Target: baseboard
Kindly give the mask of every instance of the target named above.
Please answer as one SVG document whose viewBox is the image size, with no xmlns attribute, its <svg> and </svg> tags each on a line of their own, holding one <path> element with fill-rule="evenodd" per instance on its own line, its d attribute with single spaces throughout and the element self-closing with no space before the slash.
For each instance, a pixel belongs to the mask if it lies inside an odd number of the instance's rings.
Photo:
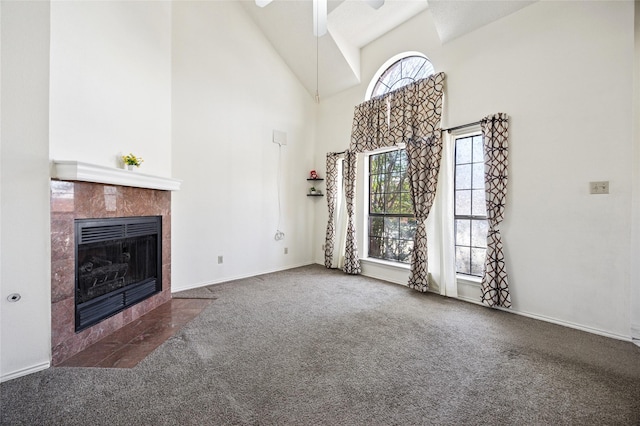
<svg viewBox="0 0 640 426">
<path fill-rule="evenodd" d="M 633 342 L 640 346 L 640 340 L 635 340 L 630 336 L 621 335 L 603 330 L 549 317 L 542 315 L 516 310 L 512 308 L 508 309 L 498 307 L 494 308 L 505 312 L 523 316 L 534 319 L 594 334 L 625 341 Z M 233 277 L 229 277 L 214 281 L 197 284 L 187 287 L 175 289 L 175 292 L 197 288 L 220 283 L 262 275 L 268 273 L 277 272 L 298 267 L 307 266 L 313 264 L 319 264 L 316 262 L 310 262 L 297 265 L 293 265 L 269 270 L 262 272 L 245 274 Z M 363 273 L 362 275 L 400 285 L 406 286 L 406 281 L 397 280 L 390 277 L 382 277 L 369 273 L 370 274 Z M 470 303 L 486 307 L 486 305 L 482 304 L 478 299 L 467 297 L 459 294 L 455 299 Z M 430 293 L 439 294 L 439 293 L 430 289 Z"/>
<path fill-rule="evenodd" d="M 172 293 L 194 289 L 204 287 L 209 285 L 218 284 L 226 282 L 231 281 L 253 277 L 270 273 L 278 272 L 296 268 L 311 265 L 316 263 L 311 261 L 305 263 L 290 265 L 285 266 L 267 270 L 255 272 L 234 276 L 229 277 L 225 277 L 218 280 L 197 283 L 183 287 L 174 287 L 172 283 Z"/>
<path fill-rule="evenodd" d="M 496 307 L 496 309 L 509 313 L 511 313 L 546 322 L 552 323 L 558 325 L 587 332 L 594 334 L 625 341 L 632 341 L 631 337 L 614 333 L 591 327 L 542 315 L 516 310 L 511 308 L 507 309 L 507 308 Z M 483 304 L 478 300 L 461 297 L 457 299 L 487 307 Z"/>
<path fill-rule="evenodd" d="M 640 340 L 640 324 L 633 324 L 632 322 L 631 329 L 631 334 L 632 338 Z"/>
<path fill-rule="evenodd" d="M 498 308 L 497 309 L 510 313 L 527 317 L 534 319 L 551 323 L 607 337 L 625 341 L 632 341 L 631 336 L 620 335 L 599 329 L 586 326 L 537 314 L 516 310 L 512 308 L 508 309 Z M 458 295 L 455 299 L 484 306 L 480 301 L 481 292 L 478 284 L 469 283 L 458 280 Z M 406 286 L 406 281 L 402 282 L 384 277 L 374 273 L 366 274 L 363 271 L 363 275 L 378 279 L 380 279 Z M 469 287 L 470 291 L 462 290 Z M 438 292 L 430 290 L 434 293 L 439 294 Z M 477 298 L 475 296 L 477 292 Z"/>
<path fill-rule="evenodd" d="M 51 365 L 50 362 L 45 362 L 43 363 L 37 364 L 30 367 L 25 368 L 0 376 L 0 382 L 5 382 L 13 379 L 31 374 L 40 371 L 48 369 Z"/>
</svg>

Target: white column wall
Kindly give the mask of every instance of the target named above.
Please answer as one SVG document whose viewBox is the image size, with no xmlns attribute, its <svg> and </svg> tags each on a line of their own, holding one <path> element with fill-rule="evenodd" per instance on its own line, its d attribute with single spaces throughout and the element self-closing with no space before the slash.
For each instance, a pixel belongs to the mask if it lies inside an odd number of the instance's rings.
<svg viewBox="0 0 640 426">
<path fill-rule="evenodd" d="M 0 205 L 0 382 L 48 367 L 50 360 L 50 236 L 48 155 L 49 149 L 49 25 L 50 7 L 48 2 L 4 2 L 0 3 L 1 35 L 1 94 Z M 19 294 L 21 299 L 13 303 L 6 299 L 10 294 Z"/>
</svg>

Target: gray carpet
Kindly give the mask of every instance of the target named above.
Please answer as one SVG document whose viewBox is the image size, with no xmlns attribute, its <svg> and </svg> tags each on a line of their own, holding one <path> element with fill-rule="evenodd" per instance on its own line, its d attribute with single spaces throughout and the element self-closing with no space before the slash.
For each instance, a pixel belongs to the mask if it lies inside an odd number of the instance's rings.
<svg viewBox="0 0 640 426">
<path fill-rule="evenodd" d="M 316 425 L 515 424 L 640 425 L 640 348 L 630 344 L 431 294 L 421 294 L 406 288 L 363 277 L 350 276 L 315 265 L 209 287 L 216 299 L 203 313 L 133 369 L 53 368 L 1 384 L 1 417 L 3 425 L 202 425 L 243 424 Z"/>
</svg>

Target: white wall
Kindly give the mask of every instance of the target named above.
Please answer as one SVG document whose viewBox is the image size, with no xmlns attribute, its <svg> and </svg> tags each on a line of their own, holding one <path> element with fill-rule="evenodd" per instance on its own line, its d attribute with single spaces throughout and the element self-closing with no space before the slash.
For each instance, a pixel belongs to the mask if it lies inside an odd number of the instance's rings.
<svg viewBox="0 0 640 426">
<path fill-rule="evenodd" d="M 236 1 L 221 2 L 176 2 L 173 7 L 173 172 L 184 181 L 181 190 L 173 195 L 172 230 L 172 286 L 174 291 L 305 264 L 312 263 L 312 231 L 314 210 L 322 207 L 323 198 L 306 197 L 306 178 L 310 169 L 319 167 L 313 162 L 315 107 L 313 100 Z M 273 240 L 278 224 L 278 145 L 271 142 L 273 129 L 287 132 L 289 144 L 282 148 L 281 229 L 287 236 L 282 242 Z M 223 264 L 217 264 L 217 256 L 223 256 Z"/>
<path fill-rule="evenodd" d="M 0 254 L 0 380 L 4 381 L 16 376 L 48 367 L 50 359 L 50 244 L 48 147 L 49 57 L 49 18 L 50 10 L 48 2 L 1 2 L 1 108 L 0 233 L 1 237 Z M 22 298 L 16 302 L 9 302 L 6 297 L 17 292 Z"/>
<path fill-rule="evenodd" d="M 633 180 L 632 236 L 632 242 L 631 261 L 632 265 L 631 276 L 631 292 L 630 296 L 631 304 L 631 311 L 632 315 L 631 320 L 632 336 L 635 340 L 636 344 L 640 345 L 640 262 L 636 261 L 640 258 L 640 5 L 636 4 L 634 18 L 634 25 L 635 37 L 634 46 L 635 50 L 634 57 L 634 74 L 633 89 L 634 99 L 633 103 L 634 133 Z"/>
<path fill-rule="evenodd" d="M 106 166 L 119 167 L 119 155 L 131 152 L 145 159 L 139 172 L 171 177 L 171 2 L 101 1 L 51 2 L 51 158 L 58 160 L 77 160 Z"/>
<path fill-rule="evenodd" d="M 434 63 L 437 70 L 447 73 L 444 125 L 451 126 L 476 121 L 490 113 L 505 112 L 511 116 L 510 176 L 508 205 L 502 231 L 506 249 L 514 311 L 624 338 L 630 337 L 630 284 L 632 145 L 633 2 L 540 2 L 441 46 L 434 42 L 434 28 L 427 11 L 371 44 L 362 51 L 362 85 L 324 101 L 319 112 L 317 158 L 323 158 L 325 151 L 342 150 L 348 143 L 353 106 L 363 100 L 366 88 L 376 69 L 388 58 L 403 51 L 414 50 L 424 52 Z M 610 195 L 588 195 L 588 181 L 610 180 Z M 322 244 L 326 214 L 318 214 L 315 245 Z M 314 258 L 320 263 L 323 255 L 317 250 Z M 357 211 L 364 211 L 361 201 Z M 365 221 L 360 214 L 359 225 Z"/>
</svg>

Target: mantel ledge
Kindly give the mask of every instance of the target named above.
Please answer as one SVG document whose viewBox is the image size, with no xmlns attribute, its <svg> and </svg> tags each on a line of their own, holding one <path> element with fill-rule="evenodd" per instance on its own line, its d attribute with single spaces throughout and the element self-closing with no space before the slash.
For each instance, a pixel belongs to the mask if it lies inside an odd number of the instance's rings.
<svg viewBox="0 0 640 426">
<path fill-rule="evenodd" d="M 180 189 L 182 180 L 145 174 L 137 171 L 132 171 L 76 161 L 63 161 L 53 160 L 51 166 L 51 177 L 55 179 L 70 181 L 81 181 L 125 186 L 161 190 L 176 191 Z"/>
</svg>

